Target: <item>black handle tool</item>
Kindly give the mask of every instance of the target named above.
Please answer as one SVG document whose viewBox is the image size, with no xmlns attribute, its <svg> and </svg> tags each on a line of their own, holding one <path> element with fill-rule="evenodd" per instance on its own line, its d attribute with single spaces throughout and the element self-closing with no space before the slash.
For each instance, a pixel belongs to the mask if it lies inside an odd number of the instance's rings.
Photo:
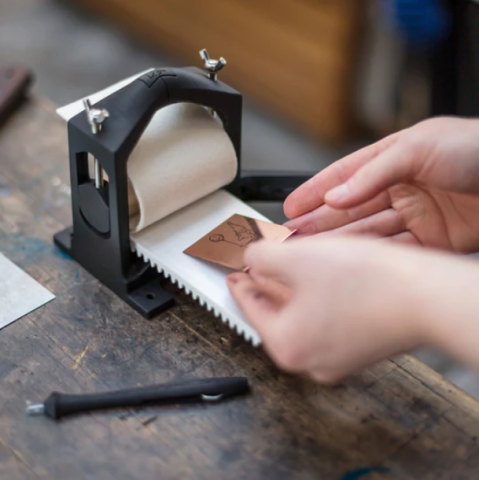
<svg viewBox="0 0 479 480">
<path fill-rule="evenodd" d="M 54 419 L 58 419 L 66 415 L 95 410 L 112 408 L 141 407 L 164 403 L 172 404 L 195 401 L 202 402 L 216 402 L 228 397 L 249 393 L 249 387 L 247 379 L 242 377 L 234 377 L 230 378 L 217 378 L 194 380 L 182 383 L 174 383 L 96 394 L 76 395 L 62 394 L 54 391 L 42 404 L 29 405 L 26 412 L 32 415 L 41 414 Z"/>
</svg>

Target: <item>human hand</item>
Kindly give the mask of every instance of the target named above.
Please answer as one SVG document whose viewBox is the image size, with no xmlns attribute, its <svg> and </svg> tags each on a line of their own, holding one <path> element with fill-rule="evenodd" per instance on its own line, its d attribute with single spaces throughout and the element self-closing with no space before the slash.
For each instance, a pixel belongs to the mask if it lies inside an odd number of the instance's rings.
<svg viewBox="0 0 479 480">
<path fill-rule="evenodd" d="M 331 238 L 317 236 L 279 244 L 263 241 L 247 248 L 245 261 L 250 267 L 250 274 L 236 273 L 227 278 L 230 291 L 250 323 L 258 332 L 265 348 L 278 366 L 293 373 L 305 373 L 322 383 L 331 383 L 379 361 L 424 344 L 432 344 L 444 349 L 464 361 L 479 367 L 479 299 L 476 294 L 479 283 L 479 266 L 460 257 L 357 238 Z"/>
<path fill-rule="evenodd" d="M 294 191 L 285 201 L 284 210 L 287 217 L 291 219 L 286 226 L 297 229 L 300 237 L 326 232 L 337 234 L 366 234 L 411 243 L 465 253 L 479 250 L 479 120 L 469 120 L 454 118 L 437 118 L 424 122 L 386 138 L 331 165 Z"/>
</svg>

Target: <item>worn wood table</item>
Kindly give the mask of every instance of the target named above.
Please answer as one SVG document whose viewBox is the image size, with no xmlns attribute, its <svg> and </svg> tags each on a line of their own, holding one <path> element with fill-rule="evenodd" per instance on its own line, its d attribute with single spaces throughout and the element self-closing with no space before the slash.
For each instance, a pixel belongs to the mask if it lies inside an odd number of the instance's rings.
<svg viewBox="0 0 479 480">
<path fill-rule="evenodd" d="M 321 387 L 301 378 L 284 375 L 275 368 L 260 349 L 252 348 L 188 297 L 170 287 L 178 295 L 177 307 L 147 322 L 69 258 L 61 254 L 52 244 L 52 235 L 70 223 L 69 179 L 65 125 L 55 116 L 53 106 L 36 97 L 24 105 L 0 132 L 0 251 L 57 295 L 56 300 L 0 331 L 0 478 L 7 480 L 36 478 L 47 479 L 318 479 L 390 478 L 469 479 L 479 478 L 479 404 L 419 362 L 407 355 L 381 364 L 334 387 Z M 73 393 L 90 392 L 158 383 L 184 377 L 248 376 L 254 394 L 213 405 L 197 405 L 81 415 L 58 422 L 25 415 L 25 400 L 42 400 L 55 390 Z"/>
</svg>

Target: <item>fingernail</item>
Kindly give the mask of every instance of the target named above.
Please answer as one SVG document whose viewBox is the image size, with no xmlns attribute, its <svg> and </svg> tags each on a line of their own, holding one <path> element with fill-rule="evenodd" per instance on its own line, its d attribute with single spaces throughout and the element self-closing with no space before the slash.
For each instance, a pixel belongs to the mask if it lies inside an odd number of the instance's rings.
<svg viewBox="0 0 479 480">
<path fill-rule="evenodd" d="M 350 191 L 346 183 L 341 185 L 327 192 L 325 197 L 326 201 L 332 201 L 334 202 L 339 201 L 347 197 L 350 193 Z"/>
</svg>

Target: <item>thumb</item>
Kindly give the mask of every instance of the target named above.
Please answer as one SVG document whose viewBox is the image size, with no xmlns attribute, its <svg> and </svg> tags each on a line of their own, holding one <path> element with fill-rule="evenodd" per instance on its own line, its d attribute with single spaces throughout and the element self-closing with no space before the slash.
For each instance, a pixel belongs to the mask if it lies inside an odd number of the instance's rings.
<svg viewBox="0 0 479 480">
<path fill-rule="evenodd" d="M 395 144 L 372 161 L 361 168 L 346 182 L 339 186 L 329 191 L 325 196 L 326 203 L 333 208 L 340 209 L 345 209 L 357 206 L 366 202 L 393 185 L 409 178 L 413 175 L 414 171 L 412 162 L 414 153 L 403 146 Z"/>
<path fill-rule="evenodd" d="M 250 275 L 243 273 L 237 273 L 229 276 L 227 280 L 228 287 L 234 299 L 239 307 L 246 317 L 250 325 L 255 328 L 263 340 L 268 337 L 268 330 L 271 324 L 271 321 L 277 318 L 283 307 L 286 305 L 287 301 L 282 292 L 276 291 L 261 285 L 252 279 Z"/>
</svg>

